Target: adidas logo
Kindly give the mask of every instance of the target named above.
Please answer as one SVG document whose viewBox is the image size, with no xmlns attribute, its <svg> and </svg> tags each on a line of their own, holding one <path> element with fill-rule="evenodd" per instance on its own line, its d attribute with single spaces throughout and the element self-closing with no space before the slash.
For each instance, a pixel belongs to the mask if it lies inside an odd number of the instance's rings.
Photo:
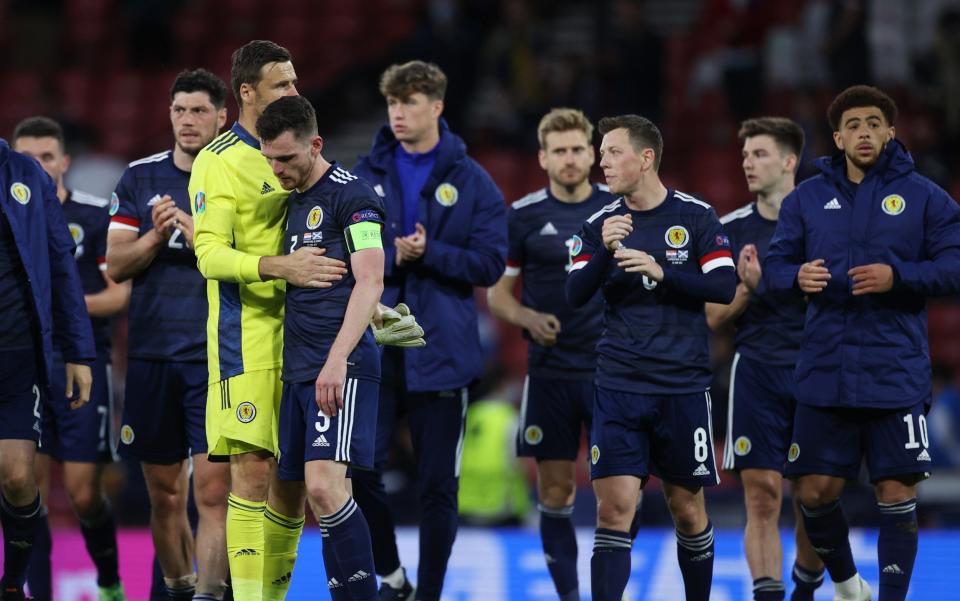
<svg viewBox="0 0 960 601">
<path fill-rule="evenodd" d="M 545 560 L 548 565 L 551 564 L 556 563 L 557 560 L 549 554 L 548 553 L 544 553 Z"/>
<path fill-rule="evenodd" d="M 370 574 L 362 570 L 356 571 L 356 573 L 349 577 L 348 582 L 357 582 L 369 578 Z"/>
<path fill-rule="evenodd" d="M 344 586 L 334 577 L 329 580 L 327 584 L 329 589 L 333 589 L 338 588 Z"/>
<path fill-rule="evenodd" d="M 261 195 L 267 194 L 271 192 L 273 192 L 276 190 L 269 184 L 270 183 L 264 182 L 261 188 Z"/>
<path fill-rule="evenodd" d="M 814 547 L 815 552 L 820 556 L 832 554 L 834 550 L 833 548 Z"/>
<path fill-rule="evenodd" d="M 701 463 L 696 470 L 693 471 L 692 476 L 706 476 L 711 474 L 710 469 L 706 468 L 705 464 Z"/>
<path fill-rule="evenodd" d="M 703 561 L 709 559 L 713 556 L 713 552 L 709 551 L 691 558 L 690 562 L 696 562 Z"/>
<path fill-rule="evenodd" d="M 540 235 L 557 235 L 558 231 L 552 223 L 553 222 L 547 222 L 540 231 Z"/>
<path fill-rule="evenodd" d="M 840 209 L 842 208 L 836 197 L 824 205 L 824 209 Z"/>
<path fill-rule="evenodd" d="M 905 574 L 898 565 L 894 563 L 884 567 L 882 571 L 883 573 L 900 575 Z"/>
<path fill-rule="evenodd" d="M 287 572 L 287 573 L 276 579 L 272 581 L 272 585 L 279 586 L 290 583 L 292 578 L 292 572 Z"/>
<path fill-rule="evenodd" d="M 923 461 L 930 462 L 931 458 L 927 450 L 925 449 L 921 451 L 921 452 L 917 457 L 917 461 Z"/>
<path fill-rule="evenodd" d="M 312 444 L 313 447 L 327 447 L 331 446 L 323 434 L 319 435 Z"/>
<path fill-rule="evenodd" d="M 24 550 L 31 549 L 33 545 L 32 542 L 24 540 L 10 540 L 9 543 L 10 545 Z"/>
<path fill-rule="evenodd" d="M 260 554 L 254 549 L 249 548 L 245 548 L 236 552 L 234 555 L 235 558 L 245 556 L 256 556 Z"/>
</svg>

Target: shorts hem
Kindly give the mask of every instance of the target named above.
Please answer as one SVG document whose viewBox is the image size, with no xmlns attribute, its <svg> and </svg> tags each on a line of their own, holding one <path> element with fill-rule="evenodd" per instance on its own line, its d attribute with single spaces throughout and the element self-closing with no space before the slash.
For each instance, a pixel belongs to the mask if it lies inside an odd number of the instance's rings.
<svg viewBox="0 0 960 601">
<path fill-rule="evenodd" d="M 859 474 L 860 466 L 858 465 L 852 468 L 821 468 L 811 467 L 807 468 L 803 467 L 788 467 L 784 471 L 784 476 L 790 479 L 795 479 L 803 476 L 814 475 L 822 475 L 842 478 L 846 480 L 857 480 Z"/>
<path fill-rule="evenodd" d="M 783 464 L 777 465 L 772 465 L 768 463 L 761 463 L 745 465 L 735 464 L 732 468 L 720 468 L 723 472 L 738 473 L 748 469 L 768 470 L 777 472 L 784 476 L 786 469 Z"/>
<path fill-rule="evenodd" d="M 889 479 L 909 476 L 913 476 L 917 477 L 917 482 L 925 480 L 931 477 L 932 472 L 930 469 L 900 468 L 894 468 L 886 470 L 880 470 L 869 473 L 869 482 L 875 483 L 883 479 Z"/>
<path fill-rule="evenodd" d="M 579 453 L 570 454 L 568 453 L 542 452 L 537 452 L 526 449 L 518 449 L 516 453 L 517 457 L 523 457 L 532 458 L 538 460 L 553 460 L 576 461 Z"/>
<path fill-rule="evenodd" d="M 636 477 L 642 480 L 649 477 L 651 472 L 632 467 L 613 467 L 602 469 L 597 469 L 591 465 L 590 474 L 591 481 L 604 478 L 618 476 L 631 476 Z"/>
</svg>

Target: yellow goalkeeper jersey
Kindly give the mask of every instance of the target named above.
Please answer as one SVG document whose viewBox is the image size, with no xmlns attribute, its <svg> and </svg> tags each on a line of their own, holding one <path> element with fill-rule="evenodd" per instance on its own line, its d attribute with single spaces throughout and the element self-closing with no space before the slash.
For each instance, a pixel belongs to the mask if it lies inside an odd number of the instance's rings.
<svg viewBox="0 0 960 601">
<path fill-rule="evenodd" d="M 284 191 L 261 152 L 258 140 L 236 122 L 233 127 L 216 138 L 199 153 L 193 165 L 189 188 L 194 220 L 194 240 L 199 269 L 206 279 L 209 308 L 207 334 L 209 381 L 213 383 L 247 372 L 275 368 L 281 366 L 284 284 L 282 280 L 262 281 L 259 275 L 260 257 L 281 255 L 285 224 L 288 192 Z"/>
</svg>

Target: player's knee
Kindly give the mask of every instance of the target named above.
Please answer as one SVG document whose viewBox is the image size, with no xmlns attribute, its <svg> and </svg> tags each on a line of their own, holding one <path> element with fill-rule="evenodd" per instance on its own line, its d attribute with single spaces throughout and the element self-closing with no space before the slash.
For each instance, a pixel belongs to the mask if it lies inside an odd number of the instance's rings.
<svg viewBox="0 0 960 601">
<path fill-rule="evenodd" d="M 705 509 L 702 503 L 698 502 L 697 497 L 685 497 L 674 496 L 668 499 L 668 506 L 675 523 L 675 527 L 682 532 L 694 532 L 702 529 L 701 526 L 707 521 Z"/>
<path fill-rule="evenodd" d="M 329 479 L 318 479 L 307 484 L 307 494 L 311 504 L 320 515 L 329 515 L 334 513 L 342 507 L 348 498 L 348 494 L 343 480 Z"/>
<path fill-rule="evenodd" d="M 2 479 L 2 489 L 5 496 L 9 498 L 14 497 L 20 497 L 31 490 L 37 488 L 32 464 L 25 464 L 15 463 L 11 465 L 6 465 Z"/>
<path fill-rule="evenodd" d="M 226 508 L 226 503 L 230 487 L 228 482 L 218 479 L 208 478 L 195 484 L 195 499 L 199 510 L 206 510 L 216 507 L 221 507 Z"/>
<path fill-rule="evenodd" d="M 899 480 L 888 479 L 878 481 L 875 486 L 875 492 L 876 498 L 879 503 L 890 504 L 900 503 L 914 498 L 918 495 L 915 486 Z"/>
<path fill-rule="evenodd" d="M 625 499 L 600 499 L 598 502 L 598 522 L 601 527 L 622 530 L 628 529 L 636 507 Z"/>
<path fill-rule="evenodd" d="M 101 514 L 104 505 L 102 497 L 99 491 L 96 487 L 89 485 L 77 486 L 73 487 L 68 493 L 72 507 L 77 515 L 82 518 L 86 518 L 96 516 Z"/>
<path fill-rule="evenodd" d="M 573 482 L 553 482 L 546 484 L 541 484 L 539 492 L 540 502 L 544 505 L 551 508 L 560 508 L 568 506 L 572 503 L 575 492 L 575 487 Z"/>
<path fill-rule="evenodd" d="M 746 489 L 745 496 L 747 512 L 749 517 L 765 521 L 778 519 L 781 507 L 781 498 L 780 491 L 769 482 L 763 482 L 752 485 Z"/>
</svg>

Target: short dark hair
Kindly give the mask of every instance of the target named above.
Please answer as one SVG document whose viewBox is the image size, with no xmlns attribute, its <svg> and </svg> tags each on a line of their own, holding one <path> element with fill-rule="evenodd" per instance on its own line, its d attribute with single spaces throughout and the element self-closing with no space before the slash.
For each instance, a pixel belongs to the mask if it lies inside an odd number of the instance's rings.
<svg viewBox="0 0 960 601">
<path fill-rule="evenodd" d="M 218 77 L 206 69 L 199 68 L 192 70 L 184 70 L 179 73 L 173 82 L 170 89 L 170 96 L 171 102 L 177 93 L 206 92 L 215 108 L 219 110 L 224 106 L 226 99 L 226 87 L 224 82 Z"/>
<path fill-rule="evenodd" d="M 748 138 L 761 135 L 769 135 L 782 150 L 794 154 L 799 158 L 802 153 L 805 142 L 805 136 L 802 128 L 793 120 L 782 117 L 761 117 L 744 120 L 741 124 L 738 136 L 740 140 L 744 141 Z"/>
<path fill-rule="evenodd" d="M 601 136 L 605 135 L 611 131 L 622 128 L 627 130 L 629 139 L 634 148 L 639 151 L 648 148 L 654 150 L 654 169 L 658 170 L 661 163 L 663 148 L 663 139 L 660 130 L 653 122 L 646 118 L 635 114 L 627 114 L 618 116 L 602 118 L 599 122 L 598 129 Z"/>
<path fill-rule="evenodd" d="M 63 129 L 58 122 L 50 118 L 43 116 L 34 116 L 21 120 L 15 127 L 12 138 L 14 144 L 20 137 L 51 137 L 56 139 L 60 145 L 61 151 L 65 151 L 65 138 Z"/>
<path fill-rule="evenodd" d="M 444 100 L 447 84 L 447 77 L 436 64 L 417 60 L 402 64 L 395 64 L 386 69 L 381 76 L 379 84 L 379 90 L 384 97 L 390 96 L 400 98 L 405 98 L 415 93 L 419 92 L 434 100 Z"/>
<path fill-rule="evenodd" d="M 231 86 L 238 106 L 243 107 L 240 95 L 240 86 L 245 83 L 255 86 L 261 81 L 261 70 L 264 65 L 275 62 L 288 62 L 292 60 L 290 52 L 285 48 L 271 41 L 263 40 L 253 40 L 235 51 L 232 56 L 231 75 Z"/>
<path fill-rule="evenodd" d="M 288 97 L 282 97 L 268 105 L 261 116 L 257 119 L 256 126 L 257 135 L 263 141 L 273 141 L 287 131 L 291 131 L 298 140 L 318 135 L 317 123 L 315 110 L 309 101 L 301 96 L 292 96 Z"/>
<path fill-rule="evenodd" d="M 853 108 L 876 107 L 881 111 L 889 126 L 893 126 L 898 112 L 896 104 L 890 96 L 876 87 L 864 85 L 855 85 L 843 90 L 831 103 L 827 112 L 828 121 L 834 132 L 839 130 L 841 125 L 840 121 L 844 112 Z"/>
</svg>

